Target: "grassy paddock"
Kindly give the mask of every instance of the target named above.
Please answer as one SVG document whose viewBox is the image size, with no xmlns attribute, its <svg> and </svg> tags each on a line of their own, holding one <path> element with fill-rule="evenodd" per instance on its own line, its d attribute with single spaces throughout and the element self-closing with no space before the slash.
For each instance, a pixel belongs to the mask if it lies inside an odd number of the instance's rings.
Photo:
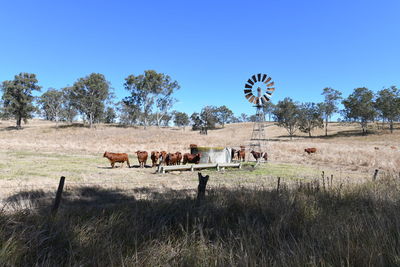
<svg viewBox="0 0 400 267">
<path fill-rule="evenodd" d="M 400 238 L 400 191 L 398 177 L 385 176 L 374 183 L 370 182 L 359 185 L 330 187 L 324 190 L 315 183 L 304 183 L 300 186 L 286 187 L 283 183 L 281 191 L 257 187 L 249 188 L 214 188 L 208 192 L 205 202 L 198 207 L 191 193 L 184 190 L 172 190 L 145 200 L 138 200 L 122 191 L 93 187 L 76 188 L 67 195 L 58 216 L 52 219 L 48 214 L 50 202 L 34 199 L 47 196 L 42 192 L 21 192 L 7 200 L 13 204 L 14 212 L 0 212 L 0 262 L 4 265 L 39 265 L 44 266 L 67 265 L 102 266 L 133 266 L 186 265 L 218 266 L 257 265 L 298 266 L 310 265 L 337 266 L 347 265 L 358 266 L 392 266 L 400 264 L 399 242 Z M 23 202 L 31 202 L 30 208 L 21 208 Z"/>
</svg>

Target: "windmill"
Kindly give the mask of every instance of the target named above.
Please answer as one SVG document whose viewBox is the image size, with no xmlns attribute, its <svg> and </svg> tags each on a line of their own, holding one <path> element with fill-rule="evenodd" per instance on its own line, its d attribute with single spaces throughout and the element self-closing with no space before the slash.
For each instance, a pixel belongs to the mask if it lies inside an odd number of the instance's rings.
<svg viewBox="0 0 400 267">
<path fill-rule="evenodd" d="M 275 89 L 274 84 L 271 77 L 268 77 L 268 75 L 259 73 L 259 74 L 254 75 L 246 81 L 244 92 L 246 98 L 250 103 L 255 104 L 256 112 L 256 116 L 250 141 L 250 151 L 253 150 L 257 152 L 266 152 L 267 140 L 265 136 L 265 118 L 263 110 L 263 105 L 268 102 L 269 102 Z"/>
</svg>

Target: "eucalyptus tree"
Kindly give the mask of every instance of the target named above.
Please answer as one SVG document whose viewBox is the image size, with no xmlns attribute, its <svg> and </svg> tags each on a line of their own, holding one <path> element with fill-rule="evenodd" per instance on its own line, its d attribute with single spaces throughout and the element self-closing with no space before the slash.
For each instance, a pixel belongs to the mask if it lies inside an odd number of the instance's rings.
<svg viewBox="0 0 400 267">
<path fill-rule="evenodd" d="M 36 91 L 40 91 L 41 87 L 37 84 L 38 82 L 35 74 L 29 73 L 19 73 L 21 74 L 15 75 L 14 80 L 3 81 L 1 85 L 1 89 L 3 93 L 2 100 L 4 116 L 10 117 L 14 117 L 16 120 L 16 125 L 17 129 L 21 129 L 21 124 L 22 120 L 27 121 L 27 119 L 31 118 L 33 113 L 36 109 L 33 103 L 34 99 L 33 92 Z"/>
<path fill-rule="evenodd" d="M 322 106 L 321 104 L 321 107 L 325 121 L 325 136 L 327 136 L 328 128 L 328 123 L 331 118 L 333 114 L 339 111 L 338 106 L 339 100 L 342 99 L 342 93 L 339 91 L 329 87 L 325 87 L 327 88 L 324 88 L 322 94 L 324 97 L 324 102 Z"/>
<path fill-rule="evenodd" d="M 49 88 L 48 90 L 39 97 L 37 101 L 46 117 L 46 119 L 52 120 L 56 122 L 56 127 L 58 127 L 58 123 L 60 120 L 62 116 L 63 106 L 63 92 L 59 90 L 57 90 L 53 88 Z"/>
<path fill-rule="evenodd" d="M 125 80 L 124 87 L 132 94 L 123 100 L 126 105 L 139 107 L 140 115 L 139 117 L 141 122 L 145 128 L 148 126 L 150 117 L 155 114 L 157 125 L 160 126 L 163 117 L 167 115 L 169 110 L 171 109 L 175 101 L 175 100 L 172 96 L 174 92 L 180 88 L 180 87 L 177 81 L 172 81 L 171 77 L 165 74 L 157 72 L 153 70 L 146 70 L 143 74 L 135 76 L 136 75 L 129 75 Z"/>
<path fill-rule="evenodd" d="M 99 120 L 104 111 L 105 105 L 106 100 L 110 99 L 111 95 L 110 90 L 110 84 L 105 78 L 104 74 L 93 73 L 83 78 L 79 78 L 74 84 L 71 89 L 71 98 L 75 107 L 84 115 L 89 122 L 90 128 L 91 128 L 94 122 Z"/>
<path fill-rule="evenodd" d="M 400 93 L 399 89 L 394 86 L 390 86 L 392 87 L 378 91 L 376 99 L 375 106 L 384 122 L 386 119 L 389 123 L 391 133 L 393 133 L 393 123 L 400 118 Z"/>
<path fill-rule="evenodd" d="M 362 132 L 364 134 L 368 133 L 367 132 L 367 128 L 368 122 L 373 121 L 376 116 L 376 113 L 374 99 L 374 93 L 370 90 L 364 87 L 359 88 L 355 88 L 352 94 L 351 94 L 345 99 L 342 102 L 344 106 L 343 114 L 346 119 L 350 121 L 355 121 L 361 124 Z"/>
<path fill-rule="evenodd" d="M 273 113 L 274 118 L 277 123 L 278 126 L 283 127 L 286 129 L 291 139 L 299 127 L 299 109 L 298 104 L 295 103 L 291 98 L 287 97 L 283 100 L 278 102 L 275 107 Z"/>
<path fill-rule="evenodd" d="M 318 128 L 322 128 L 324 127 L 323 118 L 322 103 L 317 104 L 315 103 L 304 103 L 299 106 L 299 129 L 301 132 L 308 133 L 310 138 L 311 137 L 311 133 L 314 129 Z"/>
</svg>

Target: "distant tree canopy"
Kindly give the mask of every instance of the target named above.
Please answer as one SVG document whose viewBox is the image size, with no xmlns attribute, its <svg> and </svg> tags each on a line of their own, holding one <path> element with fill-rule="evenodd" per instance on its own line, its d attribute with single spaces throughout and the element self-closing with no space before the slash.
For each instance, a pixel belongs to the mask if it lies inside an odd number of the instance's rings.
<svg viewBox="0 0 400 267">
<path fill-rule="evenodd" d="M 176 126 L 180 127 L 184 127 L 188 125 L 189 125 L 190 122 L 189 117 L 186 113 L 177 111 L 173 111 L 175 112 L 172 112 L 174 123 Z"/>
<path fill-rule="evenodd" d="M 234 118 L 234 114 L 233 113 L 229 108 L 224 105 L 219 107 L 214 110 L 216 118 L 223 128 L 227 122 L 233 121 L 231 120 Z"/>
<path fill-rule="evenodd" d="M 114 109 L 114 108 L 109 106 L 109 107 L 106 108 L 104 115 L 104 123 L 108 123 L 110 124 L 115 123 L 115 121 L 117 117 L 117 115 Z"/>
<path fill-rule="evenodd" d="M 343 114 L 346 120 L 359 122 L 361 126 L 363 134 L 367 133 L 367 126 L 368 122 L 373 121 L 377 114 L 375 109 L 375 105 L 373 100 L 374 96 L 373 92 L 364 87 L 354 89 L 353 93 L 346 98 L 342 102 L 344 106 Z"/>
<path fill-rule="evenodd" d="M 149 121 L 151 114 L 155 114 L 155 118 L 158 126 L 160 126 L 163 117 L 167 115 L 169 110 L 171 109 L 175 101 L 172 95 L 175 91 L 179 89 L 180 87 L 177 81 L 172 81 L 170 76 L 151 70 L 146 70 L 145 73 L 137 76 L 133 75 L 129 75 L 125 80 L 124 87 L 132 94 L 123 100 L 124 103 L 132 108 L 136 106 L 139 112 L 138 116 L 139 120 L 145 128 L 149 125 Z"/>
<path fill-rule="evenodd" d="M 298 107 L 299 109 L 299 129 L 301 132 L 308 133 L 310 138 L 311 136 L 311 132 L 316 128 L 323 128 L 323 112 L 322 108 L 323 104 L 322 103 L 318 104 L 314 103 L 303 103 Z"/>
<path fill-rule="evenodd" d="M 38 81 L 35 74 L 27 73 L 20 73 L 14 77 L 14 80 L 8 81 L 3 81 L 1 88 L 3 93 L 2 97 L 3 111 L 5 117 L 14 117 L 16 120 L 16 125 L 17 129 L 20 129 L 22 120 L 26 121 L 27 119 L 31 118 L 33 113 L 36 109 L 33 103 L 34 97 L 32 94 L 33 91 L 40 91 L 41 87 L 37 85 Z"/>
<path fill-rule="evenodd" d="M 105 78 L 103 74 L 93 73 L 88 76 L 78 79 L 71 88 L 70 92 L 70 96 L 73 104 L 80 113 L 85 116 L 89 123 L 90 127 L 92 127 L 93 123 L 100 120 L 104 113 L 105 101 L 110 98 L 110 87 L 109 83 Z"/>
<path fill-rule="evenodd" d="M 379 91 L 378 90 L 375 105 L 375 107 L 383 121 L 387 120 L 390 126 L 390 130 L 393 134 L 393 122 L 400 119 L 400 91 L 394 86 L 390 87 Z"/>
<path fill-rule="evenodd" d="M 338 105 L 337 107 L 339 100 L 343 98 L 341 97 L 342 93 L 339 91 L 329 87 L 325 87 L 327 88 L 324 88 L 322 94 L 324 97 L 324 102 L 321 106 L 321 110 L 325 119 L 325 136 L 327 136 L 328 126 L 328 122 L 331 118 L 334 113 L 338 112 Z"/>
<path fill-rule="evenodd" d="M 287 131 L 288 132 L 291 139 L 298 128 L 299 124 L 299 110 L 298 106 L 292 99 L 287 97 L 283 100 L 278 102 L 275 107 L 273 112 L 273 116 L 274 116 L 278 126 L 284 127 Z"/>
<path fill-rule="evenodd" d="M 63 92 L 52 88 L 50 88 L 38 98 L 38 103 L 44 116 L 47 120 L 51 120 L 56 122 L 56 126 L 58 126 L 58 123 L 62 117 L 63 103 Z"/>
</svg>

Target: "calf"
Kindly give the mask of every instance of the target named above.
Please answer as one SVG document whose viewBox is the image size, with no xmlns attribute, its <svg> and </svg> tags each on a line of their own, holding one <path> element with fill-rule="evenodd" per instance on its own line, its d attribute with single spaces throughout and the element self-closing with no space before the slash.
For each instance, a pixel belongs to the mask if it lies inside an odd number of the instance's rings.
<svg viewBox="0 0 400 267">
<path fill-rule="evenodd" d="M 114 168 L 116 162 L 121 162 L 123 167 L 124 162 L 126 161 L 129 168 L 130 168 L 129 160 L 128 158 L 128 154 L 124 153 L 117 153 L 105 152 L 103 156 L 104 157 L 105 157 L 110 161 L 112 169 L 113 168 Z"/>
<path fill-rule="evenodd" d="M 201 154 L 202 153 L 195 154 L 185 153 L 183 156 L 183 164 L 192 163 L 198 164 L 200 162 Z"/>
<path fill-rule="evenodd" d="M 317 149 L 315 148 L 306 148 L 307 149 L 303 150 L 309 154 L 314 153 L 316 153 Z"/>
<path fill-rule="evenodd" d="M 156 166 L 161 154 L 160 152 L 156 151 L 152 151 L 151 153 L 152 167 L 155 167 Z"/>
<path fill-rule="evenodd" d="M 141 168 L 145 167 L 147 161 L 148 155 L 149 154 L 145 151 L 136 151 L 137 156 L 140 167 Z"/>
<path fill-rule="evenodd" d="M 257 161 L 261 158 L 262 158 L 266 161 L 268 160 L 268 156 L 266 152 L 257 152 L 253 150 L 250 152 Z"/>
</svg>

